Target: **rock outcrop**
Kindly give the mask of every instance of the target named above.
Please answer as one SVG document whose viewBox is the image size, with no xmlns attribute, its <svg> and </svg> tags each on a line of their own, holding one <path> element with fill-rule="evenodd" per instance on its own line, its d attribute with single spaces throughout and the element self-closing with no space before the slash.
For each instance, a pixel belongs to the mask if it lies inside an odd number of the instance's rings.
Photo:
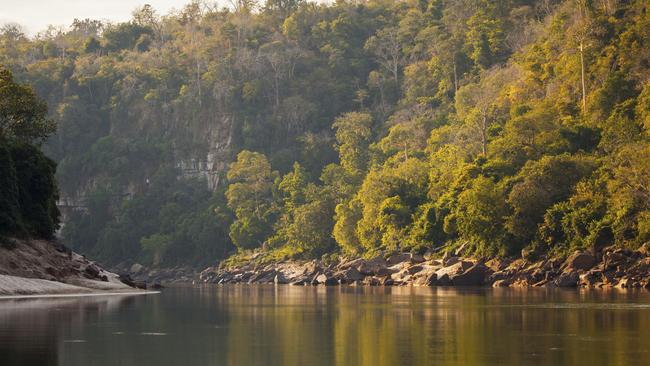
<svg viewBox="0 0 650 366">
<path fill-rule="evenodd" d="M 120 276 L 104 269 L 97 264 L 74 252 L 57 242 L 40 240 L 13 240 L 15 245 L 11 248 L 0 247 L 0 295 L 34 295 L 84 293 L 100 291 L 128 291 L 133 289 L 134 285 L 128 283 Z"/>
<path fill-rule="evenodd" d="M 597 255 L 587 252 L 576 252 L 565 258 L 548 258 L 536 261 L 522 259 L 512 260 L 504 258 L 496 258 L 485 262 L 474 258 L 463 258 L 454 253 L 447 253 L 441 258 L 400 253 L 371 259 L 357 258 L 345 258 L 332 264 L 317 260 L 300 262 L 300 261 L 261 265 L 254 262 L 229 269 L 214 267 L 207 268 L 198 275 L 197 282 L 222 284 L 239 283 L 268 283 L 300 285 L 328 285 L 400 286 L 404 285 L 427 286 L 481 286 L 504 287 L 585 287 L 650 288 L 650 250 L 645 246 L 636 251 L 611 247 L 605 248 Z"/>
</svg>

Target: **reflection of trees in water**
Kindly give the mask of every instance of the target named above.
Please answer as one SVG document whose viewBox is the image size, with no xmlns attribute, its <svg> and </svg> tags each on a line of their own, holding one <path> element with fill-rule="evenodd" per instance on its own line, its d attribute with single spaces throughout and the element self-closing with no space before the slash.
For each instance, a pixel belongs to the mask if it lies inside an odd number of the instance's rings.
<svg viewBox="0 0 650 366">
<path fill-rule="evenodd" d="M 493 365 L 650 365 L 650 310 L 642 305 L 650 303 L 650 294 L 612 291 L 422 288 L 412 287 L 386 288 L 263 286 L 207 286 L 198 288 L 167 288 L 163 296 L 144 297 L 0 302 L 0 365 L 145 365 L 349 365 L 457 365 L 470 366 Z M 67 344 L 64 339 L 86 338 L 87 344 Z M 158 332 L 167 334 L 163 336 L 146 335 Z"/>
<path fill-rule="evenodd" d="M 644 352 L 650 347 L 650 309 L 642 310 L 624 301 L 639 302 L 638 294 L 601 291 L 588 292 L 584 291 L 496 289 L 393 288 L 313 287 L 265 287 L 235 286 L 218 289 L 217 300 L 229 314 L 227 365 L 289 365 L 296 364 L 339 365 L 521 365 L 534 364 L 557 365 L 617 365 L 650 364 L 650 355 Z"/>
<path fill-rule="evenodd" d="M 0 363 L 4 366 L 59 365 L 61 348 L 65 339 L 70 336 L 69 330 L 80 327 L 84 323 L 95 321 L 103 315 L 116 310 L 135 301 L 133 297 L 125 296 L 109 296 L 103 297 L 31 299 L 0 300 Z"/>
</svg>

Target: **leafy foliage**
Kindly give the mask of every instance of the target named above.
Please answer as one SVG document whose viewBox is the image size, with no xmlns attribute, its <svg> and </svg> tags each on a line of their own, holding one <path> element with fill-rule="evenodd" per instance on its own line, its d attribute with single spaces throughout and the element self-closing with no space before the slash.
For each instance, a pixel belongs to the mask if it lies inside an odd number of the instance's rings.
<svg viewBox="0 0 650 366">
<path fill-rule="evenodd" d="M 86 213 L 74 213 L 64 231 L 69 240 L 108 261 L 157 257 L 162 265 L 212 256 L 223 259 L 232 251 L 259 250 L 282 257 L 314 257 L 333 252 L 365 254 L 397 250 L 445 250 L 450 245 L 461 245 L 480 256 L 515 255 L 527 247 L 547 252 L 614 244 L 636 247 L 649 240 L 650 88 L 647 76 L 650 71 L 650 12 L 646 1 L 435 1 L 338 1 L 327 6 L 303 1 L 236 2 L 234 9 L 209 9 L 194 1 L 176 13 L 161 17 L 148 5 L 137 11 L 131 21 L 117 24 L 77 22 L 68 30 L 49 31 L 31 40 L 10 27 L 0 32 L 0 59 L 52 106 L 51 115 L 60 127 L 45 149 L 61 164 L 58 175 L 65 195 L 88 194 Z M 217 186 L 213 194 L 185 167 L 208 151 Z M 5 152 L 0 150 L 5 177 L 20 176 Z M 3 223 L 17 216 L 16 201 L 4 200 Z M 27 130 L 2 134 L 40 138 Z M 12 193 L 19 186 L 6 183 L 2 189 Z"/>
</svg>

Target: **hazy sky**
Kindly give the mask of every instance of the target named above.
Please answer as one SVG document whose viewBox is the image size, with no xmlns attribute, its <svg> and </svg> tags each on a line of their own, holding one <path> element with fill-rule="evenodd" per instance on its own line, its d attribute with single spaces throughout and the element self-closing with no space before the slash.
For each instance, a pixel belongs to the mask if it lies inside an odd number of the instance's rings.
<svg viewBox="0 0 650 366">
<path fill-rule="evenodd" d="M 69 26 L 75 18 L 85 19 L 86 18 L 116 21 L 128 20 L 134 9 L 147 3 L 152 5 L 160 14 L 165 14 L 174 8 L 179 9 L 191 0 L 0 0 L 0 25 L 7 23 L 18 23 L 25 27 L 28 34 L 32 35 L 47 28 L 48 24 Z M 218 3 L 227 3 L 225 0 Z"/>
</svg>

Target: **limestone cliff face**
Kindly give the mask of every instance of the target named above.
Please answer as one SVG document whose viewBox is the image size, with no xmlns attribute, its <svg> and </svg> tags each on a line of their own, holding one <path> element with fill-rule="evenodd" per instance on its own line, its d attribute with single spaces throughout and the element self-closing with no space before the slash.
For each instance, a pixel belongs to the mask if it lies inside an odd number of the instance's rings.
<svg viewBox="0 0 650 366">
<path fill-rule="evenodd" d="M 232 156 L 232 138 L 233 116 L 224 116 L 218 119 L 218 123 L 208 126 L 205 132 L 207 149 L 207 153 L 203 154 L 199 154 L 189 157 L 179 158 L 176 162 L 176 167 L 178 167 L 183 177 L 194 178 L 204 178 L 211 190 L 217 189 L 222 179 L 225 175 L 227 168 Z"/>
<path fill-rule="evenodd" d="M 192 141 L 192 148 L 176 149 L 172 155 L 174 160 L 172 164 L 178 169 L 181 178 L 196 178 L 203 179 L 210 190 L 215 191 L 222 183 L 233 155 L 233 136 L 234 116 L 217 114 L 205 123 L 184 131 L 180 128 L 181 122 L 169 131 L 172 139 L 177 135 L 184 135 Z M 83 185 L 73 193 L 67 192 L 61 192 L 57 204 L 61 213 L 61 221 L 63 227 L 72 213 L 76 211 L 86 212 L 88 195 L 96 188 L 98 179 L 93 176 L 89 176 Z M 117 192 L 112 195 L 112 200 L 118 201 L 131 198 L 146 189 L 149 182 L 149 172 L 143 171 L 135 171 L 130 174 L 133 178 L 123 184 Z M 152 173 L 157 167 L 147 167 Z"/>
</svg>

